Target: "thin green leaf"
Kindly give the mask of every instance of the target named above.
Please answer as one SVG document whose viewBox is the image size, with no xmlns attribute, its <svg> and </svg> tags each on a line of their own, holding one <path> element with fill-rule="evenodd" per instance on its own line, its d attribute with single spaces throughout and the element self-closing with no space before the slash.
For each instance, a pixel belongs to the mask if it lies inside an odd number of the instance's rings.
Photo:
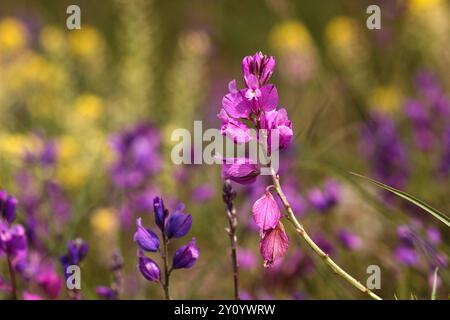
<svg viewBox="0 0 450 320">
<path fill-rule="evenodd" d="M 424 210 L 428 213 L 432 215 L 443 223 L 448 227 L 450 227 L 450 218 L 436 209 L 432 207 L 424 202 L 409 194 L 400 190 L 394 188 L 372 179 L 362 175 L 356 173 L 350 172 L 353 175 L 364 179 L 372 183 L 377 186 L 386 190 L 408 201 Z"/>
<path fill-rule="evenodd" d="M 432 289 L 431 300 L 435 300 L 436 298 L 437 285 L 438 277 L 438 272 L 439 268 L 436 267 L 434 271 L 433 285 Z"/>
</svg>

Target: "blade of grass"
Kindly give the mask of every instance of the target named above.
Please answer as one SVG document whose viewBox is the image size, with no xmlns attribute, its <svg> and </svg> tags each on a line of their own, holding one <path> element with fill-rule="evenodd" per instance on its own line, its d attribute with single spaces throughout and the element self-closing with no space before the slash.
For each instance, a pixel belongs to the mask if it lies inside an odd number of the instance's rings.
<svg viewBox="0 0 450 320">
<path fill-rule="evenodd" d="M 415 197 L 407 193 L 389 186 L 377 181 L 362 175 L 352 172 L 349 173 L 353 175 L 364 179 L 379 187 L 388 191 L 398 196 L 399 197 L 404 199 L 426 211 L 428 213 L 432 215 L 443 223 L 448 227 L 450 227 L 450 218 L 441 212 Z"/>
<path fill-rule="evenodd" d="M 436 299 L 437 283 L 438 272 L 439 268 L 436 267 L 434 271 L 433 285 L 432 289 L 431 300 L 435 300 Z"/>
</svg>

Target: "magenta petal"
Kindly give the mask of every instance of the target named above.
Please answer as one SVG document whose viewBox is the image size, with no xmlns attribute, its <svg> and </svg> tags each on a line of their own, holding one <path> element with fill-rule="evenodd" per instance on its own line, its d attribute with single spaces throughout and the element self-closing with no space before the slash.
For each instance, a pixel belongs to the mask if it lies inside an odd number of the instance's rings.
<svg viewBox="0 0 450 320">
<path fill-rule="evenodd" d="M 246 101 L 241 92 L 235 93 L 229 93 L 224 96 L 222 100 L 222 106 L 225 111 L 232 117 L 237 118 L 248 118 L 250 114 L 251 109 L 249 103 Z"/>
<path fill-rule="evenodd" d="M 259 109 L 262 111 L 271 111 L 275 109 L 278 105 L 278 93 L 276 87 L 273 85 L 266 85 L 260 88 L 261 94 L 261 96 L 258 101 L 259 103 Z"/>
<path fill-rule="evenodd" d="M 263 231 L 275 228 L 278 224 L 281 217 L 281 214 L 278 206 L 271 193 L 266 191 L 265 194 L 254 203 L 252 210 L 254 220 L 257 226 Z"/>
<path fill-rule="evenodd" d="M 260 172 L 258 165 L 253 163 L 250 159 L 246 158 L 224 158 L 223 161 L 222 171 L 222 175 L 224 179 L 229 179 L 235 182 L 242 184 L 249 184 L 253 183 L 256 179 Z"/>
<path fill-rule="evenodd" d="M 262 240 L 260 242 L 260 252 L 264 260 L 264 267 L 271 267 L 275 261 L 284 256 L 288 248 L 289 240 L 283 225 L 280 221 L 278 225 L 275 229 L 271 229 L 265 232 L 264 232 Z"/>
</svg>

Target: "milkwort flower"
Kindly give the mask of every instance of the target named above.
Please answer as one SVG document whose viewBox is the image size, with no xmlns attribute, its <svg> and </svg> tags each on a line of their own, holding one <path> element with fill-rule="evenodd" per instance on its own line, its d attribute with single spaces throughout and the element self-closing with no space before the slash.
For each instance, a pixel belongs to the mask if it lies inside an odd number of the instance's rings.
<svg viewBox="0 0 450 320">
<path fill-rule="evenodd" d="M 236 80 L 229 82 L 229 93 L 222 98 L 222 107 L 217 117 L 222 121 L 221 131 L 223 135 L 228 137 L 236 144 L 246 143 L 256 138 L 257 142 L 268 146 L 267 154 L 271 155 L 272 147 L 271 143 L 273 134 L 276 129 L 278 136 L 278 146 L 280 150 L 288 147 L 291 142 L 293 134 L 291 121 L 288 119 L 286 109 L 277 110 L 279 97 L 275 85 L 269 83 L 275 67 L 275 60 L 272 56 L 268 57 L 259 52 L 254 55 L 245 57 L 242 63 L 243 78 L 245 87 L 238 90 Z M 223 178 L 242 184 L 249 184 L 254 182 L 260 173 L 260 168 L 257 159 L 243 158 L 225 158 L 223 163 L 222 170 Z M 257 133 L 256 137 L 252 137 L 250 129 L 264 130 L 268 133 L 266 137 Z"/>
<path fill-rule="evenodd" d="M 72 265 L 79 265 L 83 261 L 86 256 L 88 252 L 88 245 L 82 238 L 78 238 L 74 240 L 69 240 L 67 244 L 67 253 L 60 257 L 60 261 L 63 267 L 65 276 L 67 277 L 71 274 L 68 273 L 68 267 Z"/>
<path fill-rule="evenodd" d="M 229 92 L 222 98 L 222 108 L 217 116 L 222 122 L 221 130 L 222 134 L 228 137 L 236 144 L 246 143 L 254 139 L 261 145 L 267 146 L 266 154 L 270 156 L 273 150 L 272 142 L 273 138 L 277 138 L 278 151 L 284 149 L 290 145 L 293 136 L 292 125 L 285 109 L 277 109 L 279 100 L 277 89 L 274 85 L 269 83 L 276 63 L 274 58 L 258 52 L 252 56 L 245 57 L 242 62 L 242 68 L 244 85 L 244 89 L 238 89 L 236 80 L 231 81 L 228 86 Z M 260 250 L 265 266 L 271 266 L 274 261 L 282 257 L 288 248 L 288 238 L 281 220 L 281 214 L 277 203 L 270 192 L 266 190 L 263 196 L 255 202 L 252 209 L 254 221 L 259 228 L 261 237 Z M 223 158 L 222 175 L 224 179 L 229 179 L 237 183 L 247 185 L 255 182 L 261 171 L 261 166 L 257 158 Z M 250 128 L 257 130 L 256 137 L 251 136 Z M 265 134 L 260 134 L 259 130 L 265 130 Z"/>
<path fill-rule="evenodd" d="M 160 238 L 151 230 L 143 226 L 141 218 L 137 219 L 137 229 L 134 235 L 134 240 L 138 246 L 138 269 L 146 280 L 154 282 L 160 282 L 165 292 L 166 299 L 170 299 L 169 290 L 169 280 L 171 272 L 176 269 L 189 268 L 193 267 L 199 257 L 200 252 L 195 242 L 195 237 L 186 245 L 181 246 L 175 253 L 172 260 L 172 265 L 169 269 L 169 260 L 168 244 L 170 240 L 183 237 L 190 231 L 192 224 L 192 215 L 185 213 L 185 205 L 180 203 L 174 212 L 170 213 L 165 207 L 162 197 L 155 197 L 153 201 L 154 215 L 155 223 L 160 232 Z M 163 272 L 156 261 L 146 256 L 144 251 L 151 252 L 159 252 L 161 258 L 163 262 Z M 102 291 L 105 295 L 108 292 L 102 289 Z"/>
</svg>

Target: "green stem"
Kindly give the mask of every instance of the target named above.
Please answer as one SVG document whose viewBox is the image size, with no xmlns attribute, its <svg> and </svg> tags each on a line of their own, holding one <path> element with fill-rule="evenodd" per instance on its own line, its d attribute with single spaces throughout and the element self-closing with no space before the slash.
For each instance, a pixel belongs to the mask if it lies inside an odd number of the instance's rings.
<svg viewBox="0 0 450 320">
<path fill-rule="evenodd" d="M 282 190 L 279 180 L 279 178 L 272 168 L 272 178 L 274 187 L 288 214 L 288 219 L 294 226 L 296 231 L 306 242 L 310 247 L 334 272 L 345 280 L 351 285 L 359 290 L 371 298 L 375 300 L 382 300 L 379 296 L 374 293 L 345 271 L 337 264 L 331 259 L 329 255 L 324 252 L 310 237 L 303 227 L 296 218 L 294 213 L 285 195 Z"/>
<path fill-rule="evenodd" d="M 162 236 L 163 240 L 163 250 L 164 270 L 164 282 L 162 283 L 165 295 L 165 299 L 167 300 L 171 300 L 170 294 L 169 291 L 169 282 L 171 270 L 169 270 L 168 263 L 168 251 L 167 238 L 163 232 Z"/>
</svg>

